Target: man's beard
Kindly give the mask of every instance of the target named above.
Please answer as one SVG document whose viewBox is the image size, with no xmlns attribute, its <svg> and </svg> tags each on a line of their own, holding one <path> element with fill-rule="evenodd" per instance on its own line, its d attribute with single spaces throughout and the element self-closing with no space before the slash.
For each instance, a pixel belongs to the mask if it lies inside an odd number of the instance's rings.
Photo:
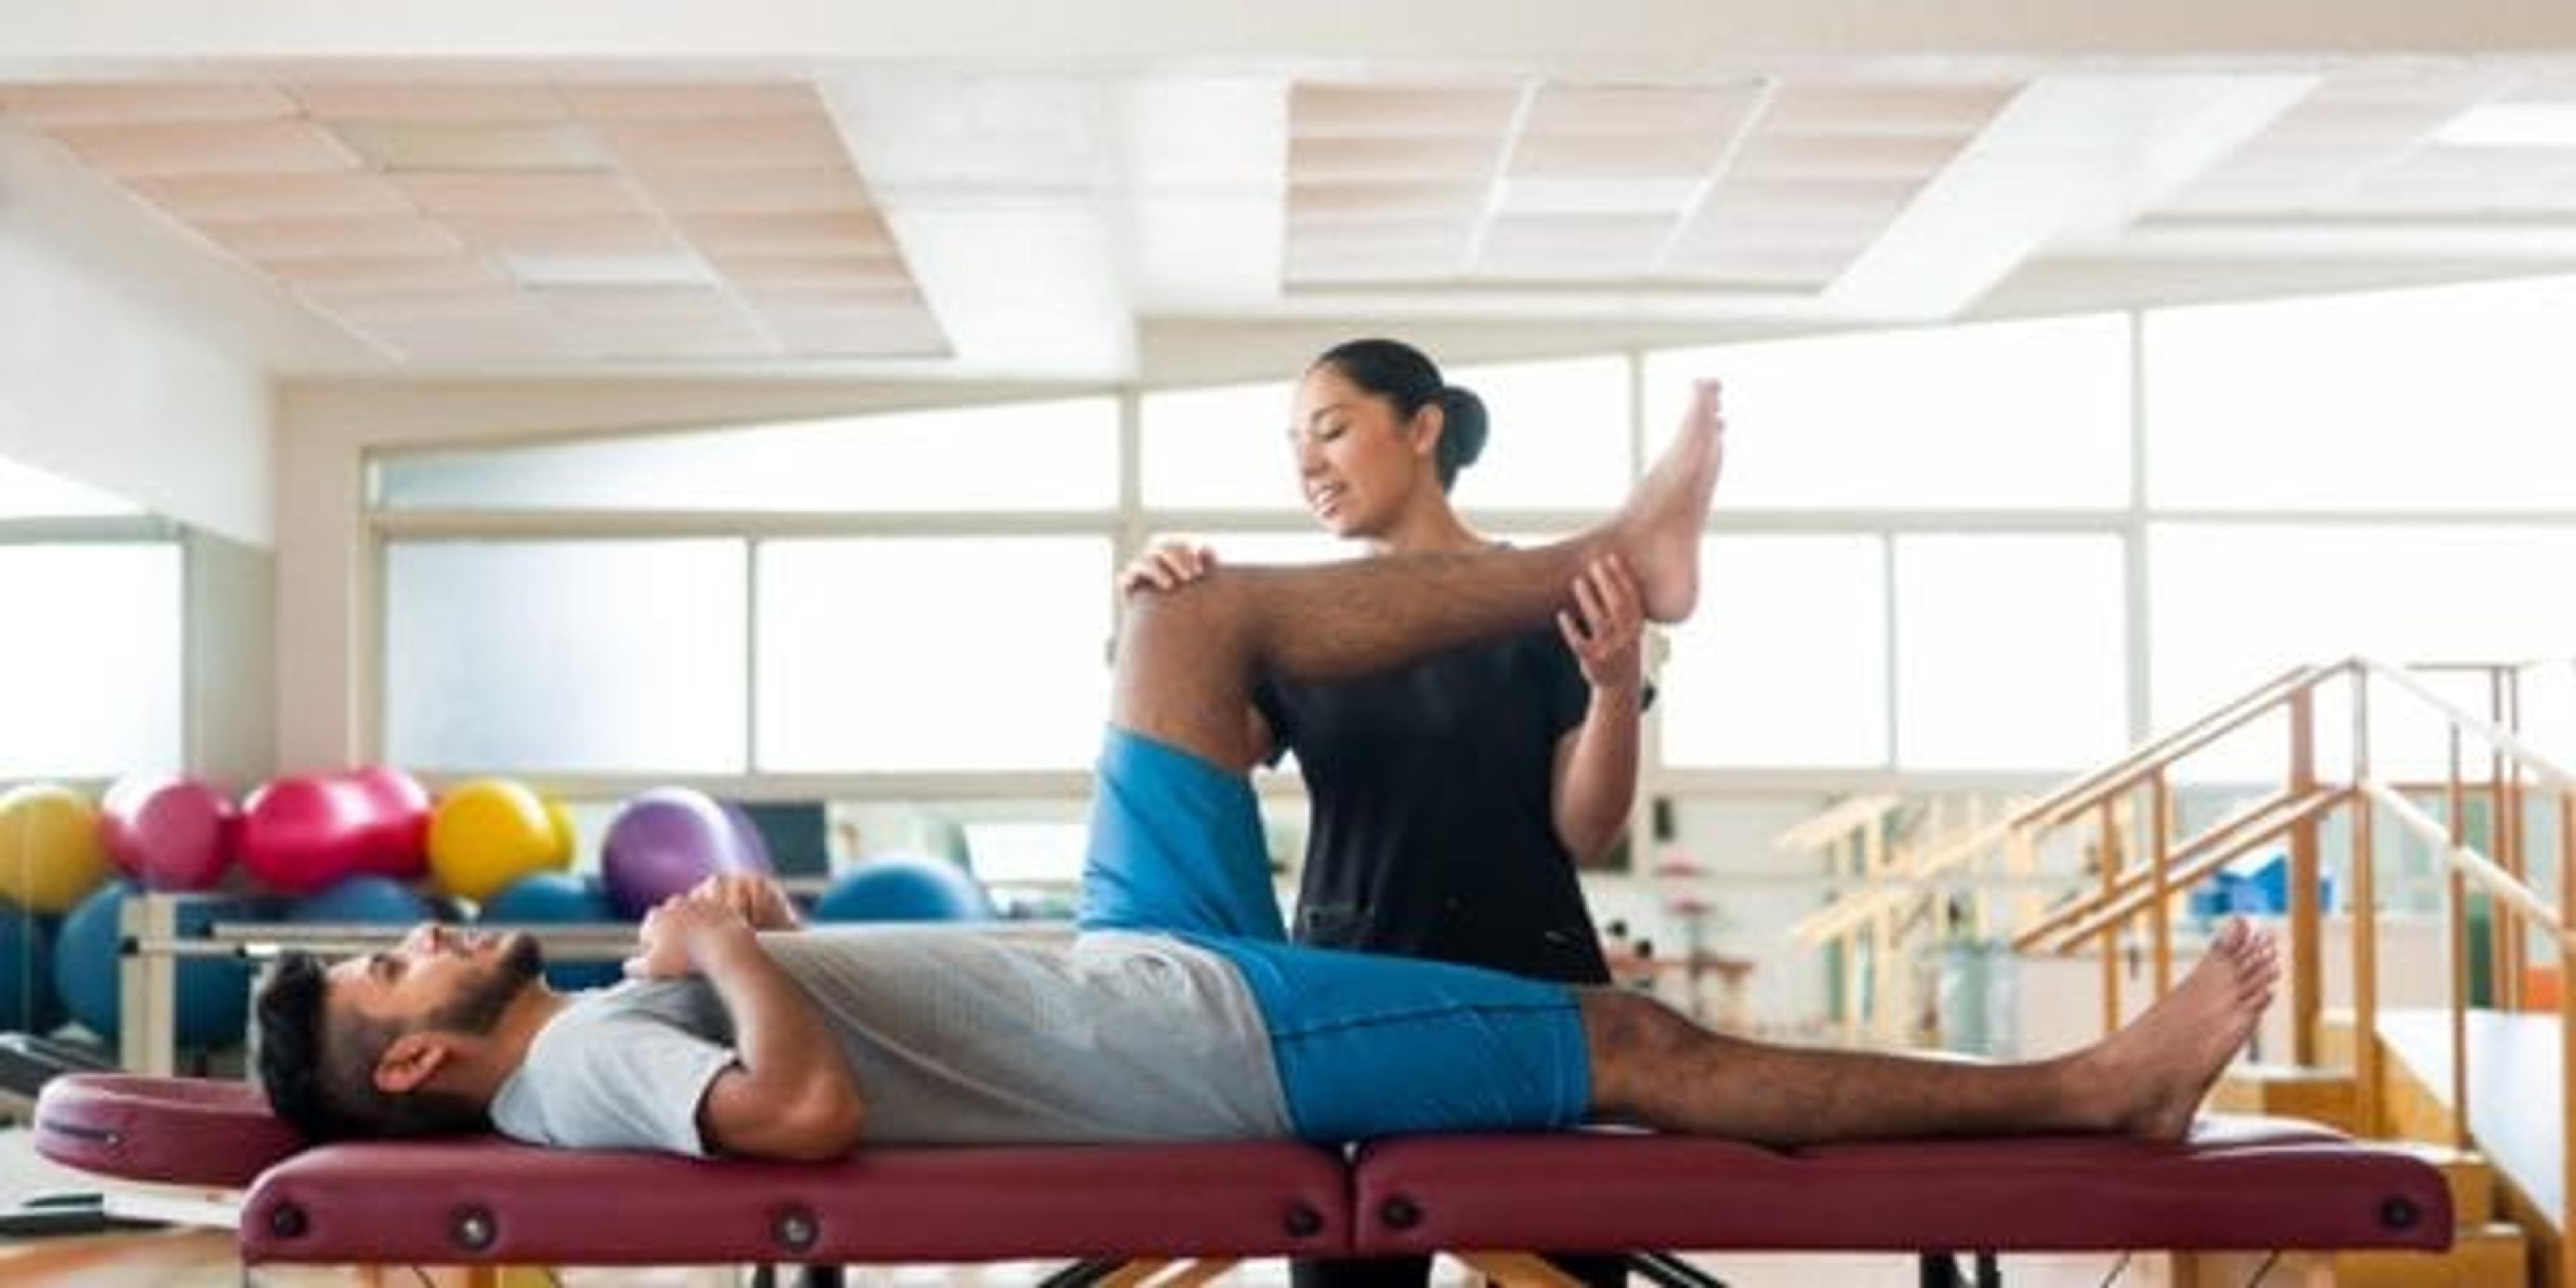
<svg viewBox="0 0 2576 1288">
<path fill-rule="evenodd" d="M 544 963 L 541 949 L 534 939 L 524 934 L 514 934 L 507 941 L 492 973 L 428 1018 L 421 1028 L 484 1035 L 492 1031 L 511 1001 L 542 974 Z"/>
</svg>

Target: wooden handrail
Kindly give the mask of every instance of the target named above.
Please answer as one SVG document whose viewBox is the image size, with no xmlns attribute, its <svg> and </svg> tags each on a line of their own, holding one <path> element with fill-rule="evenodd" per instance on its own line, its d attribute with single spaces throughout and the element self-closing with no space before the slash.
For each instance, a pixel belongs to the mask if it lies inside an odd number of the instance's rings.
<svg viewBox="0 0 2576 1288">
<path fill-rule="evenodd" d="M 2125 866 L 2106 884 L 2083 887 L 2018 933 L 2015 940 L 2016 949 L 2027 949 L 2068 921 L 2083 917 L 2152 880 L 2151 864 L 2143 861 Z M 2182 862 L 2210 844 L 2223 844 L 2226 835 L 2295 800 L 2295 794 L 2285 789 L 2245 803 L 2188 840 L 2168 858 L 2174 862 Z"/>
<path fill-rule="evenodd" d="M 2362 781 L 2355 788 L 2440 852 L 2447 866 L 2483 887 L 2500 905 L 2508 907 L 2557 939 L 2562 954 L 2576 959 L 2576 934 L 2571 933 L 2565 921 L 2538 895 L 2477 849 L 2454 842 L 2449 829 L 2382 781 Z"/>
<path fill-rule="evenodd" d="M 1846 799 L 1809 818 L 1792 825 L 1777 835 L 1772 843 L 1775 848 L 1797 851 L 1821 848 L 1855 829 L 1875 822 L 1903 803 L 1903 797 L 1893 794 L 1867 794 Z"/>
<path fill-rule="evenodd" d="M 2439 712 L 2455 727 L 2479 737 L 2492 748 L 2513 759 L 2552 788 L 2564 792 L 2576 792 L 2576 775 L 2558 765 L 2547 755 L 2516 734 L 2457 706 L 2403 669 L 2366 657 L 2357 657 L 2344 664 L 2370 677 L 2387 681 Z"/>
<path fill-rule="evenodd" d="M 2253 721 L 2300 689 L 2310 687 L 2331 675 L 2331 669 L 2302 664 L 2173 732 L 2145 744 L 2110 765 L 2085 776 L 2021 811 L 2017 817 L 2054 826 L 2093 807 L 2105 796 L 2135 785 L 2140 778 Z"/>
<path fill-rule="evenodd" d="M 1814 943 L 1849 931 L 1856 923 L 1919 891 L 1922 880 L 1994 845 L 2010 834 L 2017 816 L 2010 816 L 1982 826 L 1965 836 L 1948 841 L 1921 856 L 1908 856 L 1899 862 L 1899 870 L 1843 897 L 1793 923 L 1788 932 L 1792 938 Z"/>
<path fill-rule="evenodd" d="M 2269 841 L 2283 832 L 2340 804 L 2349 794 L 2341 788 L 2319 788 L 2300 795 L 2268 797 L 2256 810 L 2211 828 L 2173 851 L 2167 861 L 2167 889 L 2186 887 L 2205 878 L 2252 847 Z M 2056 912 L 2050 916 L 2058 925 L 2039 925 L 2015 937 L 2016 950 L 2064 953 L 2140 914 L 2156 896 L 2156 884 L 2142 880 L 2108 903 L 2093 900 L 2088 913 L 2068 926 Z M 2054 940 L 2042 947 L 2041 940 Z"/>
</svg>

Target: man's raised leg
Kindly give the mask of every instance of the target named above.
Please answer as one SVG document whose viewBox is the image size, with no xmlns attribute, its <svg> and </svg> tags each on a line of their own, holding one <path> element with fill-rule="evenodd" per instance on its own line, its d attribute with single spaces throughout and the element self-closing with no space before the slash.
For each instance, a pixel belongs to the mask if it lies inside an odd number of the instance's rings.
<svg viewBox="0 0 2576 1288">
<path fill-rule="evenodd" d="M 2208 1089 L 2246 1039 L 2272 995 L 2279 968 L 2274 941 L 2239 920 L 2225 924 L 2205 958 L 2177 988 L 2113 1036 L 2065 1057 L 2008 1065 L 1777 1046 L 1716 1035 L 1642 995 L 1603 991 L 1586 994 L 1582 1012 L 1593 1073 L 1592 1110 L 1601 1119 L 1787 1146 L 1852 1140 L 1967 1135 L 2110 1132 L 2162 1140 L 2180 1140 Z"/>
<path fill-rule="evenodd" d="M 1638 580 L 1648 618 L 1669 623 L 1686 617 L 1696 604 L 1698 547 L 1723 455 L 1716 385 L 1702 382 L 1673 444 L 1610 520 L 1571 539 L 1534 548 L 1387 557 L 1306 567 L 1223 567 L 1179 590 L 1130 596 L 1118 648 L 1111 723 L 1221 764 L 1244 764 L 1244 716 L 1257 675 L 1266 669 L 1300 680 L 1334 680 L 1382 670 L 1460 644 L 1546 625 L 1572 599 L 1571 584 L 1594 559 L 1619 559 Z"/>
</svg>

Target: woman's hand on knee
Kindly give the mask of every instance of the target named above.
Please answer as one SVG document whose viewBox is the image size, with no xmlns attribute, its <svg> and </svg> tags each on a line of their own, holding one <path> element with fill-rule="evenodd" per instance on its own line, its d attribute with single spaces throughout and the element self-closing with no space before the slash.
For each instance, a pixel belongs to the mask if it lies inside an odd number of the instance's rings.
<svg viewBox="0 0 2576 1288">
<path fill-rule="evenodd" d="M 1116 586 L 1122 594 L 1144 590 L 1171 591 L 1203 577 L 1216 566 L 1217 558 L 1213 549 L 1203 545 L 1168 541 L 1158 543 L 1136 556 L 1120 572 Z"/>
</svg>

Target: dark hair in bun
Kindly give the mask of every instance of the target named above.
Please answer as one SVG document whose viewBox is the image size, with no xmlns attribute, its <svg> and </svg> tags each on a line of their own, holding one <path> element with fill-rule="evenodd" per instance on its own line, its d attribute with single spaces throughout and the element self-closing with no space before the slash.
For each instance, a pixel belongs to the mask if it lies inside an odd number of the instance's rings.
<svg viewBox="0 0 2576 1288">
<path fill-rule="evenodd" d="M 1311 366 L 1332 368 L 1358 388 L 1389 403 L 1401 418 L 1409 420 L 1425 406 L 1435 404 L 1443 410 L 1443 428 L 1433 460 L 1443 491 L 1450 489 L 1459 470 L 1477 460 L 1488 436 L 1488 420 L 1483 401 L 1471 390 L 1446 384 L 1433 361 L 1415 347 L 1391 339 L 1373 338 L 1348 341 L 1322 353 Z"/>
</svg>

